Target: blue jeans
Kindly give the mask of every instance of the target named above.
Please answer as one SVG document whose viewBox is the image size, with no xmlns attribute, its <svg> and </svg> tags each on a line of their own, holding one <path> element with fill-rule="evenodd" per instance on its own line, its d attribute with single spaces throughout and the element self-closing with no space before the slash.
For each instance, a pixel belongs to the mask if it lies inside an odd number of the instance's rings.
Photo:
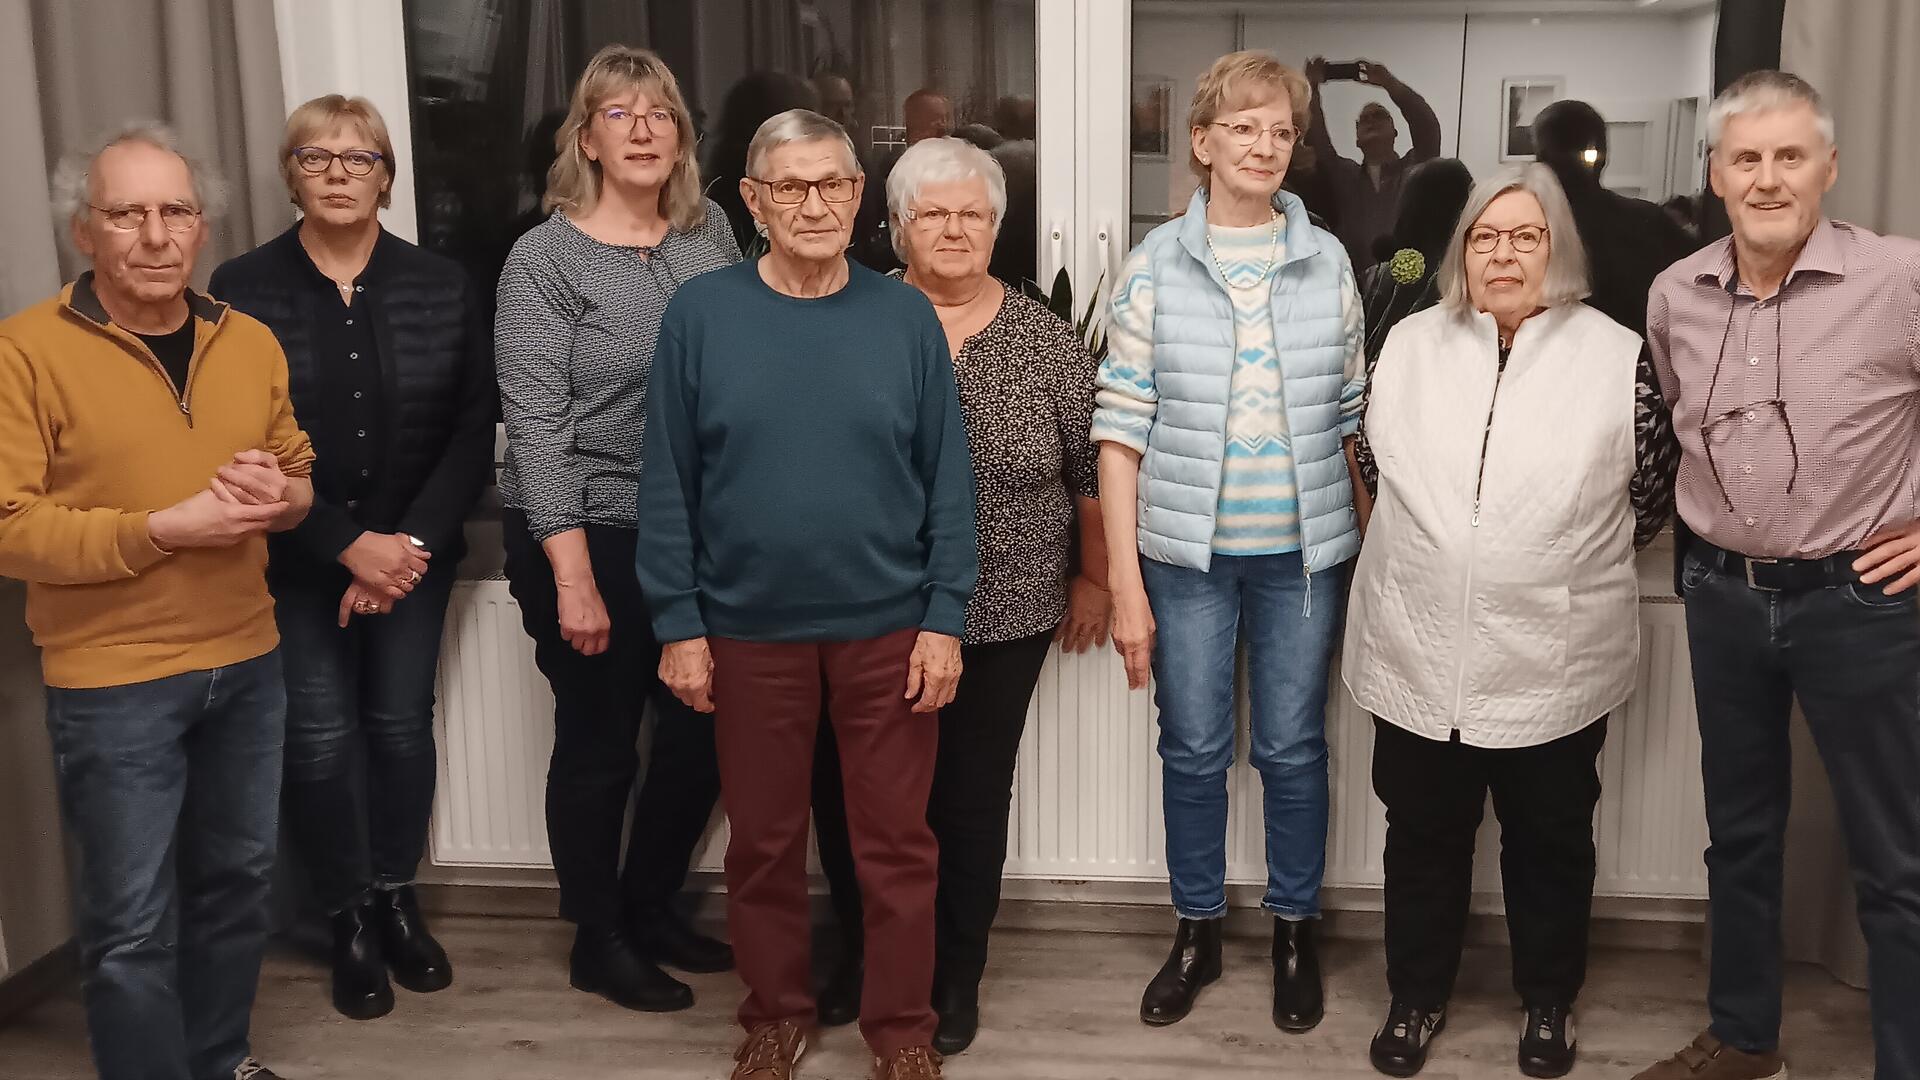
<svg viewBox="0 0 1920 1080">
<path fill-rule="evenodd" d="M 248 1052 L 249 1018 L 268 930 L 267 896 L 275 850 L 285 716 L 285 689 L 278 651 L 234 665 L 118 687 L 47 690 L 47 715 L 62 811 L 79 856 L 76 872 L 78 934 L 90 1041 L 100 1080 L 228 1080 Z"/>
<path fill-rule="evenodd" d="M 285 809 L 297 853 L 311 874 L 318 901 L 330 915 L 366 900 L 372 888 L 394 888 L 411 883 L 425 848 L 437 774 L 432 720 L 436 672 L 444 620 L 455 577 L 453 565 L 436 567 L 388 615 L 354 616 L 344 630 L 337 625 L 337 611 L 346 582 L 275 584 L 276 617 L 282 636 L 288 695 Z"/>
<path fill-rule="evenodd" d="M 1870 1002 L 1878 1078 L 1908 1080 L 1920 1075 L 1920 795 L 1920 606 L 1913 591 L 1887 598 L 1878 586 L 1849 585 L 1772 594 L 1750 588 L 1745 578 L 1718 568 L 1715 550 L 1696 539 L 1681 568 L 1702 751 L 1712 943 L 1708 1000 L 1714 1034 L 1729 1045 L 1755 1052 L 1776 1048 L 1781 1021 L 1783 856 L 1791 790 L 1790 708 L 1797 696 L 1829 780 L 1845 841 L 1869 963 Z"/>
<path fill-rule="evenodd" d="M 1143 559 L 1142 574 L 1157 628 L 1152 659 L 1159 716 L 1167 858 L 1174 906 L 1182 918 L 1217 918 L 1225 915 L 1225 841 L 1228 815 L 1227 776 L 1233 760 L 1236 729 L 1235 673 L 1238 645 L 1246 645 L 1251 723 L 1250 759 L 1263 780 L 1268 884 L 1262 906 L 1279 916 L 1305 919 L 1319 915 L 1329 807 L 1327 745 L 1323 734 L 1330 665 L 1337 638 L 1346 567 L 1338 567 L 1307 578 L 1299 552 L 1267 556 L 1214 556 L 1210 573 Z"/>
</svg>

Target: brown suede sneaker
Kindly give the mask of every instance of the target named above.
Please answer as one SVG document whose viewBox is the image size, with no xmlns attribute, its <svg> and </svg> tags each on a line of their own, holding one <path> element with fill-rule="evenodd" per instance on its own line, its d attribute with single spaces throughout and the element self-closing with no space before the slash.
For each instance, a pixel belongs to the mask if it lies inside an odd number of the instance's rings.
<svg viewBox="0 0 1920 1080">
<path fill-rule="evenodd" d="M 735 1056 L 736 1065 L 731 1075 L 732 1080 L 792 1080 L 796 1075 L 797 1063 L 806 1050 L 807 1032 L 791 1020 L 759 1025 L 750 1031 Z"/>
<path fill-rule="evenodd" d="M 1788 1080 L 1787 1065 L 1778 1053 L 1756 1054 L 1739 1050 L 1723 1043 L 1709 1032 L 1702 1032 L 1692 1043 L 1672 1057 L 1637 1074 L 1633 1080 Z"/>
<path fill-rule="evenodd" d="M 943 1057 L 929 1047 L 921 1046 L 898 1050 L 884 1058 L 875 1058 L 873 1080 L 942 1080 L 941 1065 Z"/>
</svg>

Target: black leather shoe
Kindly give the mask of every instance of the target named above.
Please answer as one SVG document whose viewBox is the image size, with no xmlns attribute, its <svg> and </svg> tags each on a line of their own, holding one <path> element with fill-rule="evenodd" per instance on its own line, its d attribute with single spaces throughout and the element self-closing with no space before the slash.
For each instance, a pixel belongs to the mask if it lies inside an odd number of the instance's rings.
<svg viewBox="0 0 1920 1080">
<path fill-rule="evenodd" d="M 379 932 L 371 899 L 363 901 L 332 916 L 333 949 L 332 954 L 332 1000 L 337 1011 L 354 1020 L 372 1020 L 392 1011 L 394 1000 L 381 947 Z"/>
<path fill-rule="evenodd" d="M 1274 974 L 1272 1019 L 1277 1028 L 1292 1033 L 1306 1033 L 1315 1028 L 1324 1017 L 1324 992 L 1317 952 L 1317 931 L 1315 920 L 1292 921 L 1276 917 L 1272 955 Z"/>
<path fill-rule="evenodd" d="M 976 1038 L 979 1024 L 978 991 L 977 985 L 971 988 L 936 987 L 933 1004 L 937 1017 L 937 1026 L 932 1041 L 933 1048 L 944 1056 L 956 1055 L 966 1050 Z"/>
<path fill-rule="evenodd" d="M 415 993 L 431 993 L 448 987 L 452 981 L 452 967 L 444 950 L 429 932 L 412 885 L 394 889 L 375 889 L 373 909 L 379 925 L 383 954 L 395 981 L 404 988 Z"/>
<path fill-rule="evenodd" d="M 1562 1005 L 1547 1007 L 1529 1007 L 1518 1047 L 1518 1064 L 1520 1070 L 1525 1076 L 1549 1080 L 1567 1075 L 1573 1068 L 1576 1056 L 1576 1036 L 1571 1006 Z"/>
<path fill-rule="evenodd" d="M 570 960 L 570 981 L 574 988 L 600 995 L 621 1006 L 638 1011 L 653 1012 L 679 1011 L 693 1006 L 694 998 L 691 988 L 673 978 L 646 958 L 623 930 L 583 927 L 578 928 Z"/>
<path fill-rule="evenodd" d="M 1195 920 L 1180 918 L 1169 957 L 1149 983 L 1143 996 L 1140 1013 L 1143 1022 L 1157 1027 L 1172 1024 L 1188 1015 L 1202 987 L 1219 979 L 1222 970 L 1221 951 L 1223 919 Z"/>
<path fill-rule="evenodd" d="M 839 1027 L 855 1022 L 860 1016 L 864 970 L 862 953 L 841 954 L 824 985 L 816 996 L 817 1022 L 821 1027 Z"/>
<path fill-rule="evenodd" d="M 638 912 L 631 920 L 635 938 L 647 957 L 657 963 L 691 973 L 715 973 L 733 970 L 734 953 L 727 943 L 698 933 L 673 910 L 661 908 Z"/>
<path fill-rule="evenodd" d="M 1371 1042 L 1369 1053 L 1370 1061 L 1377 1070 L 1389 1076 L 1405 1078 L 1415 1076 L 1425 1065 L 1430 1042 L 1445 1028 L 1445 1009 L 1429 1012 L 1395 1000 L 1390 1006 L 1387 1018 Z"/>
</svg>

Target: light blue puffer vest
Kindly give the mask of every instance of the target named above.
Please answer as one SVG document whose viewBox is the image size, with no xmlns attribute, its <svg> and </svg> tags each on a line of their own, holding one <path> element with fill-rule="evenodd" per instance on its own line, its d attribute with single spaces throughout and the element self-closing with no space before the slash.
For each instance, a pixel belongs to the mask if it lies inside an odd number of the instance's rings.
<svg viewBox="0 0 1920 1080">
<path fill-rule="evenodd" d="M 1159 400 L 1140 471 L 1138 534 L 1142 554 L 1160 563 L 1209 570 L 1225 450 L 1230 389 L 1236 351 L 1231 297 L 1208 249 L 1205 190 L 1196 191 L 1184 216 L 1156 227 L 1141 243 L 1149 254 L 1154 292 L 1152 336 L 1154 378 Z M 1283 189 L 1273 203 L 1285 215 L 1285 256 L 1272 281 L 1273 330 L 1280 357 L 1306 569 L 1313 573 L 1339 565 L 1358 554 L 1359 538 L 1339 420 L 1346 354 L 1341 292 L 1346 252 L 1332 235 L 1311 225 L 1302 201 Z"/>
</svg>

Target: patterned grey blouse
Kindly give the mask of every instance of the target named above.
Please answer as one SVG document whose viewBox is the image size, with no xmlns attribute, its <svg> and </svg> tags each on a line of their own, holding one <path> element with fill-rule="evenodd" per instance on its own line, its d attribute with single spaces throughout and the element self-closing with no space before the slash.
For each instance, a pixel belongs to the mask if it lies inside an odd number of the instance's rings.
<svg viewBox="0 0 1920 1080">
<path fill-rule="evenodd" d="M 991 323 L 964 341 L 953 363 L 976 483 L 976 526 L 980 566 L 979 580 L 966 612 L 965 642 L 978 644 L 1010 640 L 1053 629 L 1066 613 L 1067 576 L 1074 539 L 1075 496 L 1097 497 L 1097 451 L 1090 439 L 1097 365 L 1071 326 L 1037 302 L 1010 288 Z"/>
<path fill-rule="evenodd" d="M 724 213 L 709 199 L 705 224 L 692 232 L 672 230 L 652 249 L 606 244 L 589 236 L 559 211 L 518 239 L 499 278 L 494 355 L 508 442 L 500 486 L 504 506 L 525 512 L 532 534 L 539 540 L 591 523 L 634 529 L 648 379 L 662 316 L 675 289 L 690 277 L 738 262 L 742 258 Z"/>
</svg>

